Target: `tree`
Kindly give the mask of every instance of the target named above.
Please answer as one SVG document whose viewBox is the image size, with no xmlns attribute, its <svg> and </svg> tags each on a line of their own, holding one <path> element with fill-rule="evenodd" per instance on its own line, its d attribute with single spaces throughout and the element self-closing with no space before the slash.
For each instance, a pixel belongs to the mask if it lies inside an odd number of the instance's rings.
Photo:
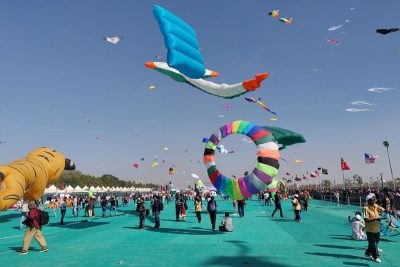
<svg viewBox="0 0 400 267">
<path fill-rule="evenodd" d="M 333 183 L 329 180 L 323 180 L 323 187 L 326 188 L 331 188 L 332 184 Z"/>
<path fill-rule="evenodd" d="M 354 174 L 353 176 L 353 180 L 354 184 L 359 186 L 360 189 L 363 184 L 363 180 L 361 176 L 357 174 Z"/>
<path fill-rule="evenodd" d="M 345 178 L 344 181 L 346 189 L 347 188 L 351 188 L 353 184 L 351 179 L 349 178 Z"/>
</svg>

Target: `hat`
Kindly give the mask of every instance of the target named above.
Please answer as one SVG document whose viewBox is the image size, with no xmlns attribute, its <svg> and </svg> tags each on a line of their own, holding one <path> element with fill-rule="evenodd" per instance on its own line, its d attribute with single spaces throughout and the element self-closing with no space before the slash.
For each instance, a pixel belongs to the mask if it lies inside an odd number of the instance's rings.
<svg viewBox="0 0 400 267">
<path fill-rule="evenodd" d="M 294 197 L 299 197 L 298 194 L 295 194 Z"/>
<path fill-rule="evenodd" d="M 366 200 L 367 201 L 369 201 L 371 199 L 375 199 L 375 194 L 371 193 L 367 195 Z"/>
<path fill-rule="evenodd" d="M 357 214 L 355 217 L 356 220 L 359 221 L 362 219 L 360 215 Z"/>
</svg>

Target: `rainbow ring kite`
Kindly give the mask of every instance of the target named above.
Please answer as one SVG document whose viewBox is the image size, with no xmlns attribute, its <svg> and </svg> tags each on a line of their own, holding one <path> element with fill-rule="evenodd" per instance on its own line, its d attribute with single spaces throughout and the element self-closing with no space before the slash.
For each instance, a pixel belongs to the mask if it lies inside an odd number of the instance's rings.
<svg viewBox="0 0 400 267">
<path fill-rule="evenodd" d="M 241 200 L 266 189 L 278 172 L 280 155 L 277 141 L 271 131 L 265 129 L 250 122 L 241 120 L 236 120 L 218 129 L 216 133 L 212 134 L 205 148 L 203 161 L 207 169 L 208 176 L 216 189 L 220 192 L 236 200 Z M 232 134 L 242 134 L 251 138 L 257 147 L 257 164 L 253 171 L 248 175 L 236 179 L 224 176 L 217 168 L 215 162 L 215 150 L 220 141 L 225 137 Z"/>
</svg>

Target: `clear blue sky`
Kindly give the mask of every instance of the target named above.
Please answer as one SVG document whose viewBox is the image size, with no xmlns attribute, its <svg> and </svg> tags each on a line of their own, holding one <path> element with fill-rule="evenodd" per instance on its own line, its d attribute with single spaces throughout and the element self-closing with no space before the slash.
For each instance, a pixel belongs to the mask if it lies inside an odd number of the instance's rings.
<svg viewBox="0 0 400 267">
<path fill-rule="evenodd" d="M 394 175 L 400 176 L 400 130 L 398 102 L 400 98 L 400 31 L 385 36 L 374 33 L 377 28 L 400 27 L 399 1 L 215 1 L 76 1 L 1 1 L 0 6 L 0 90 L 1 94 L 0 115 L 1 126 L 0 139 L 0 162 L 4 164 L 23 157 L 38 146 L 51 146 L 75 161 L 80 171 L 97 176 L 109 173 L 126 180 L 162 183 L 170 181 L 181 186 L 194 183 L 189 173 L 196 173 L 207 183 L 206 169 L 198 161 L 202 160 L 204 145 L 201 140 L 229 121 L 243 119 L 262 125 L 272 125 L 297 131 L 305 136 L 307 143 L 290 147 L 281 154 L 288 162 L 281 161 L 280 175 L 284 177 L 287 171 L 300 176 L 321 166 L 329 170 L 329 179 L 340 182 L 342 178 L 339 161 L 342 156 L 352 168 L 346 175 L 378 176 L 381 171 L 386 179 L 390 177 L 387 155 L 381 141 L 389 140 Z M 206 67 L 219 72 L 215 82 L 236 83 L 250 78 L 257 73 L 267 71 L 271 74 L 260 89 L 244 96 L 260 97 L 270 108 L 278 113 L 279 122 L 269 122 L 270 114 L 253 104 L 247 103 L 243 96 L 231 101 L 209 95 L 144 67 L 143 63 L 166 55 L 163 39 L 152 13 L 152 4 L 162 5 L 189 23 L 197 32 Z M 241 141 L 242 136 L 231 136 L 222 141 L 226 148 L 237 152 L 229 155 L 217 155 L 217 165 L 224 174 L 240 176 L 245 170 L 251 170 L 255 163 L 255 146 Z M 365 108 L 349 104 L 357 99 L 374 103 L 367 112 L 354 113 L 346 112 L 346 108 Z M 274 9 L 279 9 L 282 17 L 294 17 L 293 25 L 286 25 L 266 14 Z M 113 46 L 101 39 L 107 35 L 123 35 L 123 41 Z M 380 155 L 376 164 L 365 166 L 363 152 Z M 380 94 L 367 91 L 373 87 L 389 87 L 395 89 Z M 146 159 L 137 170 L 131 166 L 142 157 Z M 175 164 L 176 174 L 172 177 L 167 174 L 171 164 Z M 159 167 L 150 168 L 154 156 L 158 156 Z M 327 43 L 327 39 L 339 40 L 342 44 L 337 46 Z M 341 24 L 342 28 L 331 32 L 327 28 Z M 233 106 L 228 112 L 224 110 L 225 102 Z M 296 158 L 304 161 L 299 166 L 293 162 Z M 153 92 L 147 88 L 151 85 L 157 86 Z"/>
</svg>

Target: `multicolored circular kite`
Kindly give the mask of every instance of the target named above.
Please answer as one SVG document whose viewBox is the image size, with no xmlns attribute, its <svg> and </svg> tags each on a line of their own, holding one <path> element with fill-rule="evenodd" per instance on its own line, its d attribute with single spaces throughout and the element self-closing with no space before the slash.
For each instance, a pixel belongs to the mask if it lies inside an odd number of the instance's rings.
<svg viewBox="0 0 400 267">
<path fill-rule="evenodd" d="M 204 162 L 211 182 L 218 191 L 234 199 L 239 200 L 246 198 L 261 191 L 266 189 L 278 172 L 280 155 L 277 141 L 271 131 L 265 129 L 250 122 L 241 120 L 236 120 L 218 129 L 216 133 L 212 134 L 207 143 L 204 153 Z M 249 136 L 257 147 L 257 162 L 253 171 L 249 174 L 243 177 L 236 179 L 224 176 L 217 168 L 215 162 L 215 150 L 220 141 L 225 137 L 233 134 L 241 134 Z"/>
</svg>

